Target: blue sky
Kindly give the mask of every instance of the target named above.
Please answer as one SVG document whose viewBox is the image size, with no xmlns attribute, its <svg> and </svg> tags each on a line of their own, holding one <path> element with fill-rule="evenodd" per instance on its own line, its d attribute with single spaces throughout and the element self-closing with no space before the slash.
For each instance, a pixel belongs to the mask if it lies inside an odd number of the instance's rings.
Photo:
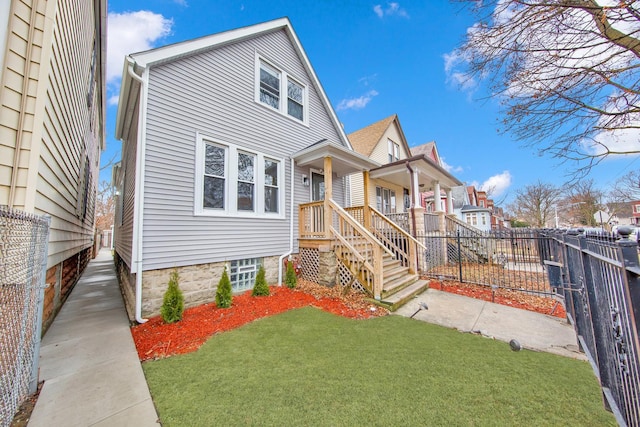
<svg viewBox="0 0 640 427">
<path fill-rule="evenodd" d="M 395 113 L 399 118 L 410 147 L 435 140 L 440 154 L 450 171 L 461 181 L 481 187 L 494 187 L 493 199 L 507 203 L 513 199 L 516 190 L 539 180 L 559 185 L 566 181 L 567 166 L 554 159 L 538 156 L 534 148 L 524 148 L 509 135 L 498 135 L 498 108 L 496 100 L 482 100 L 482 86 L 469 92 L 456 85 L 454 75 L 446 67 L 447 57 L 462 41 L 467 30 L 474 22 L 473 17 L 458 5 L 444 0 L 391 2 L 369 1 L 292 1 L 146 0 L 109 0 L 107 84 L 108 109 L 107 116 L 107 150 L 103 154 L 103 164 L 115 156 L 119 160 L 120 144 L 114 137 L 117 98 L 124 55 L 130 53 L 287 16 L 290 20 L 346 132 L 350 133 Z M 592 170 L 590 177 L 605 191 L 622 175 L 640 166 L 637 155 L 605 161 Z M 101 180 L 110 180 L 110 169 L 101 172 Z"/>
</svg>

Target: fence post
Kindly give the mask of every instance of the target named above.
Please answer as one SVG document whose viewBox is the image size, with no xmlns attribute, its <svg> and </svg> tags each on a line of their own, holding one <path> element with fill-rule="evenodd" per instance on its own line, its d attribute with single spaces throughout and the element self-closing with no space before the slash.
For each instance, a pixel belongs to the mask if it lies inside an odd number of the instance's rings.
<svg viewBox="0 0 640 427">
<path fill-rule="evenodd" d="M 46 278 L 47 266 L 48 250 L 49 234 L 51 219 L 50 215 L 45 215 L 44 218 L 46 225 L 45 235 L 40 237 L 41 239 L 44 237 L 44 243 L 42 251 L 41 270 L 41 277 L 38 284 L 38 294 L 36 324 L 34 352 L 29 387 L 29 393 L 33 394 L 37 391 L 37 387 L 39 376 L 39 355 L 41 344 L 42 325 L 43 319 L 44 297 L 44 291 L 46 287 Z"/>
<path fill-rule="evenodd" d="M 461 245 L 461 241 L 460 230 L 456 230 L 457 238 L 457 243 L 458 257 L 459 277 L 459 283 L 463 283 L 462 261 Z"/>
<path fill-rule="evenodd" d="M 640 327 L 640 267 L 638 257 L 638 243 L 628 237 L 632 231 L 630 227 L 619 227 L 618 232 L 623 238 L 617 243 L 622 253 L 623 263 L 625 268 L 623 273 L 625 277 L 624 283 L 626 286 L 625 292 L 628 298 L 630 307 L 629 314 L 633 331 L 632 343 L 634 344 L 638 352 L 640 352 L 640 341 L 639 337 Z"/>
</svg>

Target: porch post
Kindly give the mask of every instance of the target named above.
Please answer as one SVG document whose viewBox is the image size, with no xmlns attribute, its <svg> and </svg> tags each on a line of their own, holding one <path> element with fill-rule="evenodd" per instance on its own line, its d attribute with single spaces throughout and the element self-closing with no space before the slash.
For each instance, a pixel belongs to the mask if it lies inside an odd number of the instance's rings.
<svg viewBox="0 0 640 427">
<path fill-rule="evenodd" d="M 440 192 L 441 190 L 439 181 L 433 181 L 434 201 L 435 212 L 440 212 L 442 211 L 441 204 L 441 197 Z"/>
<path fill-rule="evenodd" d="M 332 223 L 332 213 L 330 209 L 329 202 L 332 198 L 332 158 L 328 156 L 324 158 L 324 182 L 325 186 L 324 201 L 324 217 L 325 237 L 329 239 L 331 235 L 329 228 Z"/>
<path fill-rule="evenodd" d="M 418 178 L 418 174 L 419 173 L 414 170 L 411 177 L 412 183 L 412 188 L 413 192 L 412 197 L 412 207 L 417 207 L 421 206 L 421 202 L 419 186 Z"/>
<path fill-rule="evenodd" d="M 364 194 L 363 205 L 364 203 L 363 212 L 363 216 L 364 226 L 368 231 L 370 228 L 370 224 L 371 220 L 370 216 L 369 193 L 369 187 L 370 183 L 369 178 L 369 171 L 365 170 L 363 173 L 363 188 Z"/>
<path fill-rule="evenodd" d="M 446 190 L 447 192 L 447 212 L 448 214 L 452 214 L 454 213 L 453 206 L 453 202 L 452 191 L 450 188 Z"/>
</svg>

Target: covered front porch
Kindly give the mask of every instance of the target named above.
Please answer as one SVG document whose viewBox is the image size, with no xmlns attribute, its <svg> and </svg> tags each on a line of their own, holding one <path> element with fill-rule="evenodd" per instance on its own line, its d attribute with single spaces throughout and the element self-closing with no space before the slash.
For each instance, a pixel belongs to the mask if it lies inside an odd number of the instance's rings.
<svg viewBox="0 0 640 427">
<path fill-rule="evenodd" d="M 451 185 L 460 183 L 423 156 L 418 156 L 402 161 L 382 166 L 359 154 L 326 141 L 322 141 L 294 155 L 297 166 L 324 171 L 324 199 L 298 205 L 298 240 L 304 275 L 309 279 L 328 286 L 340 285 L 355 288 L 365 292 L 393 309 L 426 287 L 426 282 L 419 278 L 421 261 L 427 248 L 415 238 L 416 231 L 424 228 L 424 210 L 420 204 L 420 189 L 428 185 L 439 187 L 443 181 L 446 189 L 450 192 Z M 411 204 L 407 213 L 411 219 L 411 226 L 408 230 L 397 224 L 373 206 L 371 186 L 380 179 L 410 188 Z M 341 206 L 332 198 L 333 177 L 348 176 L 355 173 L 362 173 L 364 185 L 364 203 L 360 206 Z M 444 228 L 444 209 L 439 213 Z"/>
</svg>

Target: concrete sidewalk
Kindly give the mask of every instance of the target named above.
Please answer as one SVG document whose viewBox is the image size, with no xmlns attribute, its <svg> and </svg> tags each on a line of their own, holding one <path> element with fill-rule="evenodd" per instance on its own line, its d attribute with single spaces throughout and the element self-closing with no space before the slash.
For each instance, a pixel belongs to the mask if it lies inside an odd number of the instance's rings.
<svg viewBox="0 0 640 427">
<path fill-rule="evenodd" d="M 566 320 L 538 313 L 431 289 L 428 289 L 394 313 L 408 317 L 416 313 L 413 318 L 466 332 L 476 333 L 488 337 L 507 342 L 515 338 L 525 348 L 537 351 L 542 351 L 579 359 L 586 360 L 584 354 L 579 352 L 576 335 L 573 328 Z M 419 310 L 421 301 L 427 304 L 428 310 Z"/>
<path fill-rule="evenodd" d="M 110 251 L 102 250 L 96 259 L 92 260 L 43 339 L 40 354 L 40 368 L 39 379 L 44 383 L 29 423 L 29 427 L 50 426 L 159 426 L 158 419 L 130 332 L 128 318 L 115 274 L 114 264 Z"/>
</svg>

